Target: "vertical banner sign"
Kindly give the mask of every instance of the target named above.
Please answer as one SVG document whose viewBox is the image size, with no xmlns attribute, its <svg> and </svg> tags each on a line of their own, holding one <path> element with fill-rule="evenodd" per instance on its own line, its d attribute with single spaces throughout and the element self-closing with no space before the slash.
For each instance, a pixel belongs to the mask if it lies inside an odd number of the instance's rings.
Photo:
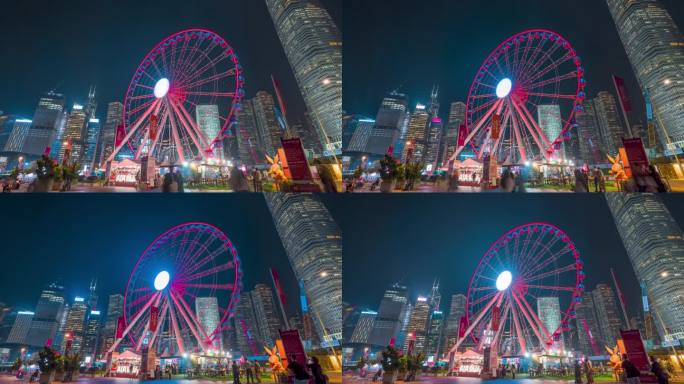
<svg viewBox="0 0 684 384">
<path fill-rule="evenodd" d="M 628 92 L 625 86 L 625 81 L 623 78 L 616 76 L 612 76 L 615 84 L 616 90 L 620 99 L 623 110 L 627 113 L 632 112 L 632 107 Z"/>
<path fill-rule="evenodd" d="M 650 365 L 648 356 L 639 330 L 627 330 L 625 331 L 620 331 L 623 342 L 624 348 L 628 358 L 642 373 L 640 380 L 641 382 L 652 383 L 657 382 L 655 376 L 643 373 L 650 373 Z"/>
<path fill-rule="evenodd" d="M 501 125 L 501 117 L 499 114 L 495 114 L 492 118 L 492 126 L 491 137 L 494 141 L 495 140 L 499 139 L 500 135 Z"/>
<path fill-rule="evenodd" d="M 656 139 L 657 141 L 656 135 L 655 124 L 653 123 L 648 123 L 648 144 L 649 148 L 655 148 L 657 145 Z"/>
<path fill-rule="evenodd" d="M 116 131 L 115 140 L 115 147 L 119 147 L 122 143 L 124 138 L 125 138 L 125 132 L 124 125 L 122 124 L 117 127 Z"/>
<path fill-rule="evenodd" d="M 297 138 L 292 139 L 280 139 L 283 147 L 284 153 L 293 181 L 312 181 L 313 179 L 312 173 L 302 145 L 301 139 Z"/>
<path fill-rule="evenodd" d="M 632 139 L 623 139 L 623 145 L 625 149 L 627 159 L 630 167 L 633 171 L 643 166 L 649 166 L 649 161 L 641 138 L 634 138 Z"/>
<path fill-rule="evenodd" d="M 459 328 L 458 334 L 459 338 L 463 338 L 465 335 L 466 331 L 468 327 L 468 321 L 466 316 L 462 316 L 460 319 Z"/>
<path fill-rule="evenodd" d="M 152 306 L 150 312 L 150 319 L 149 328 L 150 332 L 156 332 L 158 324 L 158 322 L 159 308 L 156 306 Z"/>
<path fill-rule="evenodd" d="M 499 306 L 495 306 L 493 309 L 492 316 L 492 330 L 496 332 L 499 328 L 500 322 L 500 317 L 501 311 Z"/>
<path fill-rule="evenodd" d="M 150 124 L 149 139 L 154 141 L 157 137 L 158 131 L 158 116 L 153 114 L 150 118 Z"/>
<path fill-rule="evenodd" d="M 467 127 L 464 123 L 459 126 L 458 134 L 458 138 L 457 147 L 461 147 L 465 146 L 465 142 L 468 135 L 468 132 Z"/>
<path fill-rule="evenodd" d="M 281 111 L 284 118 L 286 118 L 287 114 L 287 111 L 283 96 L 281 90 L 279 82 L 277 81 L 273 75 L 271 75 L 272 82 L 275 90 L 279 105 Z"/>
<path fill-rule="evenodd" d="M 46 146 L 43 153 L 43 156 L 47 156 L 46 157 L 50 155 L 51 150 L 51 146 Z"/>
<path fill-rule="evenodd" d="M 124 316 L 119 316 L 117 320 L 116 337 L 116 339 L 119 339 L 123 337 L 123 333 L 125 329 L 125 320 Z"/>
<path fill-rule="evenodd" d="M 304 366 L 308 365 L 307 364 L 307 356 L 298 330 L 293 330 L 279 331 L 280 337 L 282 341 L 284 350 L 288 359 L 289 360 L 293 355 L 297 362 Z"/>
<path fill-rule="evenodd" d="M 490 155 L 485 155 L 483 161 L 483 173 L 481 183 L 488 186 L 490 183 L 490 171 L 491 159 Z"/>
</svg>

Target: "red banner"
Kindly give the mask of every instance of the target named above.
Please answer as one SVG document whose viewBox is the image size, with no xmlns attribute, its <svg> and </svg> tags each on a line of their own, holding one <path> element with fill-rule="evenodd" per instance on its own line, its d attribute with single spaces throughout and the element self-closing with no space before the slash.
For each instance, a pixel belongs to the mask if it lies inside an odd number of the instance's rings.
<svg viewBox="0 0 684 384">
<path fill-rule="evenodd" d="M 501 127 L 501 117 L 499 114 L 495 114 L 492 118 L 492 125 L 491 138 L 495 140 L 499 139 L 500 135 Z"/>
<path fill-rule="evenodd" d="M 295 360 L 303 366 L 307 366 L 307 361 L 308 359 L 298 330 L 294 329 L 296 330 L 279 331 L 280 337 L 282 341 L 283 345 L 283 349 L 285 350 L 286 357 L 290 362 L 290 357 L 294 356 Z"/>
<path fill-rule="evenodd" d="M 459 126 L 458 137 L 458 144 L 457 142 L 458 147 L 461 147 L 465 145 L 466 137 L 467 139 L 468 134 L 467 125 L 463 124 Z"/>
<path fill-rule="evenodd" d="M 492 316 L 492 330 L 496 332 L 499 328 L 500 322 L 500 317 L 501 313 L 500 308 L 499 306 L 495 306 L 493 309 Z"/>
<path fill-rule="evenodd" d="M 149 136 L 150 140 L 156 140 L 158 132 L 158 119 L 157 115 L 152 115 L 150 118 L 150 127 Z"/>
<path fill-rule="evenodd" d="M 649 161 L 641 138 L 634 138 L 632 139 L 623 139 L 623 144 L 629 164 L 633 171 L 638 168 L 649 165 Z"/>
<path fill-rule="evenodd" d="M 150 311 L 150 315 L 149 326 L 150 332 L 156 332 L 157 326 L 158 326 L 158 322 L 159 308 L 155 306 L 152 306 Z"/>
<path fill-rule="evenodd" d="M 468 321 L 466 317 L 467 316 L 462 316 L 460 319 L 458 335 L 459 335 L 459 338 L 461 338 L 465 336 L 466 331 L 468 327 Z"/>
<path fill-rule="evenodd" d="M 115 147 L 119 147 L 123 141 L 125 137 L 125 132 L 124 125 L 122 124 L 117 127 L 115 139 Z"/>
<path fill-rule="evenodd" d="M 648 356 L 639 330 L 629 330 L 625 331 L 620 331 L 627 357 L 642 373 L 641 378 L 641 382 L 657 382 L 656 377 L 650 374 L 650 365 Z"/>
<path fill-rule="evenodd" d="M 312 181 L 313 179 L 312 173 L 302 145 L 301 139 L 297 138 L 292 139 L 281 139 L 285 157 L 290 172 L 294 181 Z"/>
<path fill-rule="evenodd" d="M 617 92 L 621 102 L 623 110 L 628 113 L 632 111 L 632 107 L 628 92 L 625 85 L 625 80 L 622 78 L 617 76 L 613 76 L 613 78 Z"/>
<path fill-rule="evenodd" d="M 116 339 L 119 339 L 123 337 L 123 333 L 125 329 L 125 319 L 123 316 L 119 316 L 119 317 L 117 321 L 116 335 Z"/>
</svg>

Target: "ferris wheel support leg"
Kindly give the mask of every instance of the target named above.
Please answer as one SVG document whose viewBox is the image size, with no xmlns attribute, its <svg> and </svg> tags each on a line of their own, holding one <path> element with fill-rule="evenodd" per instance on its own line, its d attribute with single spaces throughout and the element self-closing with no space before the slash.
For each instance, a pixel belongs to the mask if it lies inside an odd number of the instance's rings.
<svg viewBox="0 0 684 384">
<path fill-rule="evenodd" d="M 169 309 L 172 326 L 173 331 L 176 338 L 176 342 L 179 348 L 181 354 L 185 353 L 184 342 L 182 336 L 179 329 L 178 322 L 175 312 L 173 303 L 167 295 L 167 302 L 169 305 Z"/>
<path fill-rule="evenodd" d="M 461 152 L 472 139 L 475 135 L 482 127 L 488 119 L 498 108 L 501 103 L 503 103 L 503 99 L 501 99 L 496 102 L 480 120 L 466 138 L 464 146 L 457 148 L 455 152 L 451 157 L 449 161 L 457 159 Z"/>
<path fill-rule="evenodd" d="M 492 153 L 496 154 L 498 152 L 498 148 L 500 144 L 501 140 L 504 135 L 504 131 L 509 124 L 510 124 L 511 118 L 511 112 L 509 107 L 506 111 L 505 119 L 503 122 L 501 132 L 500 131 L 499 137 L 494 144 L 493 148 L 491 152 Z"/>
<path fill-rule="evenodd" d="M 139 145 L 135 155 L 134 158 L 137 160 L 139 160 L 143 149 L 145 146 L 141 144 L 142 145 Z M 160 109 L 162 105 L 161 103 L 157 103 L 153 115 L 158 116 L 159 112 Z M 148 140 L 149 138 L 149 133 L 150 135 L 149 128 L 145 133 L 143 140 L 144 141 Z"/>
<path fill-rule="evenodd" d="M 144 342 L 146 336 L 149 330 L 150 324 L 150 320 L 149 318 L 137 342 L 135 347 L 136 351 L 140 351 Z M 161 294 L 158 294 L 153 306 L 158 307 L 162 296 Z"/>
<path fill-rule="evenodd" d="M 148 156 L 153 157 L 154 155 L 154 150 L 156 147 L 160 137 L 162 136 L 161 132 L 157 132 L 157 134 L 150 147 L 149 151 Z M 167 122 L 168 122 L 168 111 L 165 110 L 162 115 L 162 119 L 160 121 L 159 127 L 165 127 Z"/>
<path fill-rule="evenodd" d="M 194 121 L 189 113 L 182 104 L 179 104 L 178 107 L 185 117 L 187 121 L 195 131 L 195 135 L 196 134 L 201 144 L 206 148 L 203 149 L 211 149 L 211 144 L 205 134 L 201 130 L 195 121 Z"/>
<path fill-rule="evenodd" d="M 184 308 L 186 312 L 192 321 L 194 321 L 194 325 L 198 331 L 199 335 L 204 337 L 206 341 L 210 341 L 204 329 L 199 321 L 193 313 L 193 312 L 190 307 L 187 303 L 183 298 L 182 296 L 178 295 L 177 298 L 178 300 Z"/>
<path fill-rule="evenodd" d="M 463 337 L 460 337 L 452 348 L 450 352 L 456 352 L 462 341 L 470 335 L 475 327 L 482 319 L 491 308 L 499 299 L 503 292 L 499 292 L 494 296 L 480 312 L 473 323 L 471 323 L 464 333 Z"/>
<path fill-rule="evenodd" d="M 191 139 L 197 148 L 200 155 L 204 160 L 205 157 L 202 145 L 196 136 L 193 128 L 192 124 L 188 124 L 183 115 L 180 111 L 177 104 L 173 101 L 170 101 L 169 103 L 173 109 L 180 123 L 188 134 Z"/>
<path fill-rule="evenodd" d="M 513 127 L 515 140 L 517 144 L 519 153 L 523 162 L 527 160 L 527 158 L 525 148 L 522 139 L 517 119 L 513 119 Z M 511 104 L 515 106 L 515 102 L 511 102 Z"/>
<path fill-rule="evenodd" d="M 546 147 L 550 147 L 552 144 L 549 140 L 544 133 L 542 129 L 534 119 L 529 111 L 524 104 L 520 105 L 520 109 L 525 115 L 531 126 L 534 128 Z"/>
<path fill-rule="evenodd" d="M 131 322 L 126 328 L 122 334 L 122 337 L 115 341 L 114 343 L 107 352 L 109 354 L 113 352 L 117 348 L 120 343 L 128 334 L 131 330 L 133 326 L 137 323 L 147 309 L 150 307 L 160 294 L 161 293 L 157 293 L 151 297 L 148 301 L 135 316 Z"/>
<path fill-rule="evenodd" d="M 526 345 L 525 335 L 523 334 L 518 313 L 515 306 L 511 304 L 512 316 L 514 323 L 515 330 L 522 353 L 527 352 Z"/>
<path fill-rule="evenodd" d="M 141 125 L 144 120 L 149 116 L 154 108 L 155 108 L 156 104 L 160 103 L 159 99 L 154 101 L 152 105 L 146 111 L 136 122 L 128 133 L 121 142 L 118 148 L 115 148 L 111 155 L 108 157 L 106 162 L 111 162 L 126 144 Z"/>
<path fill-rule="evenodd" d="M 500 336 L 501 336 L 505 321 L 506 321 L 509 314 L 510 308 L 511 307 L 510 302 L 506 302 L 504 309 L 503 315 L 501 317 L 499 324 L 499 326 L 496 332 L 493 340 L 492 343 L 497 349 L 498 350 L 498 344 Z"/>
<path fill-rule="evenodd" d="M 176 122 L 173 116 L 170 116 L 170 120 L 172 129 L 172 135 L 176 148 L 177 153 L 180 161 L 185 162 L 186 160 L 183 152 L 184 152 L 178 133 Z M 171 109 L 170 102 L 166 101 L 167 109 Z"/>
<path fill-rule="evenodd" d="M 202 350 L 206 352 L 207 348 L 206 349 L 205 341 L 200 337 L 199 333 L 192 322 L 184 311 L 181 305 L 179 304 L 178 299 L 174 293 L 170 292 L 170 296 L 174 303 L 176 308 L 181 315 L 181 316 L 185 321 L 196 339 L 199 343 Z"/>
<path fill-rule="evenodd" d="M 547 349 L 546 341 L 542 336 L 539 331 L 538 325 L 535 323 L 527 312 L 520 300 L 515 292 L 513 291 L 512 296 L 514 300 L 518 305 L 518 307 L 522 313 L 524 317 L 530 325 L 534 333 L 540 341 L 540 346 L 545 350 Z"/>
<path fill-rule="evenodd" d="M 166 317 L 168 310 L 168 301 L 165 301 L 163 305 L 161 310 L 159 319 L 162 319 L 159 323 L 150 340 L 149 345 L 154 345 L 160 329 L 162 328 L 165 322 Z"/>
<path fill-rule="evenodd" d="M 544 335 L 549 339 L 551 339 L 551 334 L 548 330 L 544 324 L 534 311 L 531 306 L 524 297 L 520 298 L 523 304 L 524 304 L 534 320 L 538 323 L 543 334 Z"/>
<path fill-rule="evenodd" d="M 501 102 L 499 103 L 495 103 L 498 104 L 498 108 L 496 110 L 496 115 L 500 116 L 505 105 L 505 103 Z M 478 160 L 482 160 L 482 158 L 485 152 L 486 152 L 484 146 L 481 151 L 477 154 L 477 158 Z M 490 154 L 495 154 L 495 148 L 496 142 L 489 151 Z M 489 139 L 490 141 L 492 132 L 491 129 L 488 135 Z M 497 141 L 498 143 L 498 138 Z"/>
</svg>

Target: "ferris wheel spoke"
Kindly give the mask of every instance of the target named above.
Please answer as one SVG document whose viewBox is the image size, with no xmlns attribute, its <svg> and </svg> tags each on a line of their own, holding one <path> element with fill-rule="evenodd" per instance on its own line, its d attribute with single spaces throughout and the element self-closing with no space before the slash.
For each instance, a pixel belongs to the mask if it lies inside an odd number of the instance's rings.
<svg viewBox="0 0 684 384">
<path fill-rule="evenodd" d="M 550 84 L 560 83 L 567 80 L 577 79 L 578 75 L 576 69 L 563 75 L 560 75 L 534 83 L 528 84 L 524 84 L 525 89 L 538 89 Z M 575 95 L 573 98 L 577 97 Z"/>
<path fill-rule="evenodd" d="M 536 264 L 526 272 L 528 275 L 534 273 L 541 270 L 551 264 L 556 262 L 563 254 L 567 254 L 570 250 L 567 246 L 556 252 L 549 251 L 549 254 L 546 259 Z"/>
<path fill-rule="evenodd" d="M 168 294 L 175 305 L 175 308 L 187 325 L 191 332 L 194 336 L 198 342 L 202 350 L 206 353 L 205 339 L 201 337 L 192 319 L 192 313 L 186 313 L 182 305 L 179 301 L 179 297 L 172 291 Z"/>
<path fill-rule="evenodd" d="M 203 266 L 208 262 L 215 259 L 219 255 L 230 248 L 225 244 L 221 244 L 221 246 L 215 250 L 214 250 L 201 259 L 202 260 L 195 261 L 193 265 L 183 274 L 179 277 L 183 278 L 187 275 L 192 274 Z M 191 260 L 195 260 L 198 255 L 191 257 Z M 209 242 L 205 243 L 209 245 Z"/>
<path fill-rule="evenodd" d="M 526 65 L 521 73 L 536 73 L 545 61 L 540 59 L 540 55 L 542 57 L 551 58 L 559 48 L 559 44 L 552 44 L 550 49 L 547 51 L 545 51 L 546 43 L 546 42 L 540 44 L 532 59 L 528 61 L 528 65 Z"/>
<path fill-rule="evenodd" d="M 536 92 L 529 92 L 528 95 L 533 96 L 543 97 L 555 99 L 559 99 L 576 100 L 577 96 L 573 94 L 555 94 Z"/>
<path fill-rule="evenodd" d="M 175 284 L 180 287 L 186 288 L 211 289 L 215 289 L 231 291 L 235 288 L 234 284 L 213 284 L 193 283 L 189 283 L 179 282 Z"/>
<path fill-rule="evenodd" d="M 179 107 L 181 103 L 173 102 L 169 102 L 177 118 L 181 125 L 184 129 L 184 131 L 190 138 L 196 147 L 200 155 L 204 158 L 204 154 L 203 150 L 205 147 L 201 141 L 201 139 L 196 136 L 195 128 L 193 124 L 187 120 L 189 117 L 184 115 Z"/>
<path fill-rule="evenodd" d="M 514 143 L 517 144 L 519 155 L 520 153 L 520 158 L 522 162 L 527 161 L 526 149 L 522 143 L 521 133 L 520 132 L 521 130 L 518 124 L 518 120 L 514 118 L 513 121 L 513 134 L 515 134 L 511 136 L 515 138 Z M 516 103 L 512 103 L 515 109 L 518 107 Z"/>
<path fill-rule="evenodd" d="M 514 292 L 512 294 L 513 298 L 518 305 L 518 308 L 534 333 L 537 337 L 540 343 L 540 347 L 546 349 L 546 344 L 548 332 L 543 325 L 529 305 L 523 296 Z"/>
<path fill-rule="evenodd" d="M 169 298 L 170 294 L 167 294 L 167 301 L 169 305 L 169 316 L 171 320 L 173 332 L 175 336 L 177 344 L 181 353 L 185 353 L 184 342 L 179 326 L 179 321 L 176 315 L 173 302 Z"/>
<path fill-rule="evenodd" d="M 137 298 L 134 300 L 129 304 L 131 307 L 135 307 L 145 302 L 157 292 L 151 292 Z"/>
<path fill-rule="evenodd" d="M 175 299 L 181 303 L 181 307 L 185 310 L 190 320 L 193 321 L 193 324 L 198 334 L 204 339 L 202 339 L 204 343 L 208 343 L 209 339 L 201 323 L 194 312 L 187 303 L 184 299 L 182 295 L 176 293 Z"/>
<path fill-rule="evenodd" d="M 498 293 L 498 290 L 497 290 L 482 296 L 475 300 L 470 303 L 473 306 L 475 306 L 483 302 L 488 300 L 493 297 Z"/>
<path fill-rule="evenodd" d="M 177 107 L 185 118 L 187 122 L 193 130 L 199 142 L 199 144 L 203 147 L 199 149 L 207 149 L 210 145 L 209 140 L 199 126 L 195 121 L 190 114 L 183 105 L 182 103 L 178 103 Z"/>
<path fill-rule="evenodd" d="M 224 78 L 234 76 L 235 74 L 235 69 L 230 69 L 230 70 L 216 74 L 212 76 L 196 81 L 192 83 L 182 85 L 184 89 L 190 89 L 204 85 Z"/>
<path fill-rule="evenodd" d="M 183 84 L 188 82 L 189 80 L 197 70 L 198 66 L 205 61 L 211 61 L 210 53 L 216 46 L 210 45 L 205 48 L 196 50 L 196 54 L 197 58 L 192 61 L 187 63 L 183 70 L 183 76 L 178 80 Z"/>
<path fill-rule="evenodd" d="M 233 261 L 229 262 L 225 263 L 203 271 L 190 276 L 184 277 L 179 281 L 183 282 L 183 283 L 196 280 L 208 276 L 221 272 L 235 268 L 235 265 Z"/>
<path fill-rule="evenodd" d="M 519 315 L 515 305 L 511 305 L 511 316 L 513 320 L 515 332 L 522 352 L 527 352 L 526 343 L 526 337 L 521 326 L 521 320 L 519 319 Z M 512 294 L 509 295 L 512 296 Z"/>
<path fill-rule="evenodd" d="M 481 287 L 476 287 L 472 289 L 472 292 L 487 291 L 497 291 L 496 286 L 479 286 Z"/>
<path fill-rule="evenodd" d="M 557 60 L 552 62 L 542 69 L 536 67 L 532 73 L 535 73 L 525 81 L 528 82 L 532 82 L 537 80 L 544 76 L 548 73 L 557 68 L 562 64 L 570 60 L 575 57 L 569 52 Z"/>
<path fill-rule="evenodd" d="M 157 105 L 159 99 L 156 99 L 151 101 L 143 103 L 132 110 L 126 112 L 130 116 L 131 116 L 136 114 L 151 107 L 153 107 Z M 144 120 L 147 116 L 143 115 L 139 120 L 139 121 Z"/>
<path fill-rule="evenodd" d="M 133 101 L 138 100 L 152 99 L 156 97 L 152 94 L 143 94 L 141 95 L 135 96 L 130 98 L 129 100 Z"/>
<path fill-rule="evenodd" d="M 189 91 L 185 92 L 186 95 L 203 96 L 225 97 L 229 97 L 232 98 L 236 97 L 234 92 L 218 92 L 198 91 Z"/>
<path fill-rule="evenodd" d="M 165 325 L 167 315 L 169 307 L 168 302 L 168 300 L 164 300 L 164 302 L 162 305 L 159 317 L 159 323 L 152 336 L 150 339 L 149 345 L 153 345 L 157 338 L 160 331 Z"/>
<path fill-rule="evenodd" d="M 545 285 L 541 285 L 527 284 L 526 286 L 529 288 L 546 290 L 555 291 L 553 292 L 561 291 L 570 292 L 574 292 L 576 288 L 575 287 L 559 286 Z"/>
<path fill-rule="evenodd" d="M 512 104 L 518 113 L 518 117 L 520 117 L 523 124 L 532 138 L 539 148 L 545 158 L 547 157 L 544 149 L 547 148 L 550 143 L 539 126 L 529 113 L 523 104 L 519 104 L 514 102 Z M 521 145 L 522 143 L 521 139 L 520 141 Z"/>
<path fill-rule="evenodd" d="M 563 273 L 572 271 L 576 271 L 576 264 L 574 263 L 569 265 L 548 271 L 532 276 L 524 276 L 527 281 L 534 281 L 542 279 L 547 277 L 552 276 Z"/>
<path fill-rule="evenodd" d="M 218 56 L 216 58 L 210 59 L 208 63 L 198 69 L 184 80 L 186 82 L 194 81 L 201 76 L 203 76 L 205 72 L 211 68 L 216 67 L 216 65 L 229 57 L 228 53 L 224 51 Z"/>
<path fill-rule="evenodd" d="M 180 161 L 186 161 L 186 158 L 184 154 L 183 148 L 178 131 L 179 131 L 176 122 L 175 114 L 169 113 L 169 120 L 171 123 L 171 135 L 175 144 L 176 150 L 179 157 Z M 170 103 L 167 100 L 167 109 L 170 109 L 169 106 Z"/>
</svg>

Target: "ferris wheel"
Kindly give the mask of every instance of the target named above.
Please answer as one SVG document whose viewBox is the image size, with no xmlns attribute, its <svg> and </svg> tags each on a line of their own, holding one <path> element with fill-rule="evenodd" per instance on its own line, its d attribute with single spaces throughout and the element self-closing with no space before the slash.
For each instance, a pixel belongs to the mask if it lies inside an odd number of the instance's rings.
<svg viewBox="0 0 684 384">
<path fill-rule="evenodd" d="M 124 338 L 128 338 L 134 349 L 139 352 L 144 346 L 158 349 L 167 348 L 170 354 L 180 354 L 194 350 L 205 352 L 220 349 L 222 332 L 235 312 L 242 286 L 242 274 L 237 251 L 226 235 L 216 227 L 205 223 L 187 223 L 175 227 L 162 234 L 150 244 L 140 257 L 130 275 L 124 298 L 124 316 L 125 328 L 108 353 L 114 352 Z M 213 315 L 202 319 L 197 313 L 203 310 L 210 311 Z"/>
<path fill-rule="evenodd" d="M 450 160 L 456 160 L 464 149 L 471 148 L 478 161 L 488 156 L 502 164 L 519 165 L 533 160 L 549 161 L 556 152 L 561 150 L 564 141 L 569 140 L 575 112 L 583 109 L 586 82 L 581 59 L 568 41 L 557 33 L 548 30 L 536 29 L 516 34 L 503 42 L 488 56 L 477 72 L 470 89 L 467 100 L 465 125 L 464 138 L 459 140 L 459 146 Z"/>
<path fill-rule="evenodd" d="M 512 229 L 499 238 L 482 257 L 471 279 L 467 296 L 466 329 L 450 352 L 455 353 L 464 342 L 471 341 L 479 351 L 488 346 L 505 356 L 520 356 L 529 352 L 541 352 L 563 348 L 563 333 L 569 330 L 569 320 L 575 317 L 575 305 L 581 301 L 585 276 L 579 251 L 568 235 L 556 226 L 544 223 L 530 223 Z"/>
<path fill-rule="evenodd" d="M 111 161 L 124 149 L 136 160 L 145 156 L 172 163 L 211 158 L 217 155 L 216 151 L 221 145 L 222 139 L 229 135 L 235 124 L 235 115 L 245 94 L 243 70 L 233 49 L 226 40 L 214 32 L 203 29 L 189 29 L 177 33 L 163 40 L 146 55 L 135 72 L 125 95 L 123 116 L 125 132 L 118 132 L 114 150 L 107 160 Z"/>
</svg>

